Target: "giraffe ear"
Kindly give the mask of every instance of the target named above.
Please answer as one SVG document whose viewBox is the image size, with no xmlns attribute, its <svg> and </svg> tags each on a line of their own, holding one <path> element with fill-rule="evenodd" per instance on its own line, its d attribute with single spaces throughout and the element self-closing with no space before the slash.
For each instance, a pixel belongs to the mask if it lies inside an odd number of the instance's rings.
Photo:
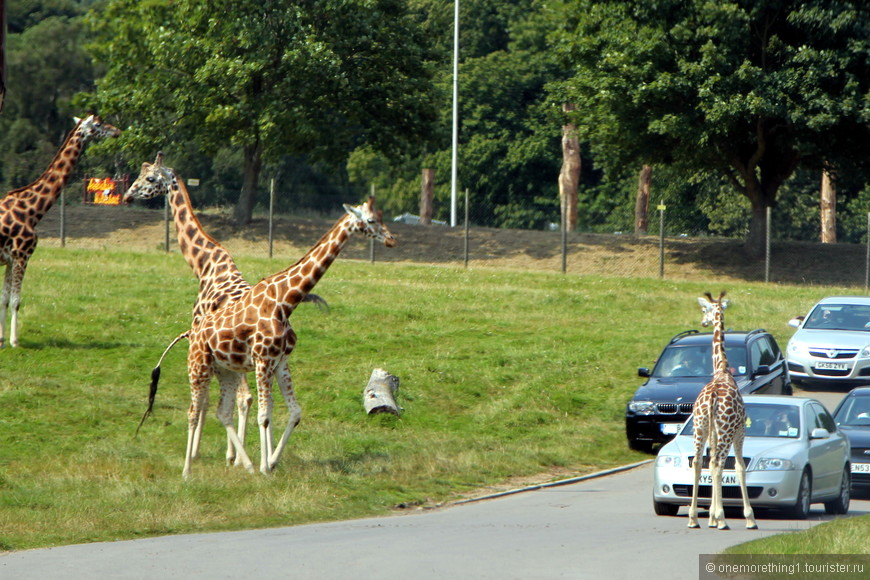
<svg viewBox="0 0 870 580">
<path fill-rule="evenodd" d="M 76 126 L 77 125 L 82 121 L 82 119 L 76 116 L 73 117 Z"/>
<path fill-rule="evenodd" d="M 710 307 L 711 306 L 711 302 L 704 297 L 699 297 L 698 300 L 699 305 L 704 309 L 706 309 Z"/>
<path fill-rule="evenodd" d="M 723 310 L 727 308 L 729 304 L 729 300 L 725 299 L 727 300 L 722 300 L 720 303 Z"/>
<path fill-rule="evenodd" d="M 344 203 L 343 206 L 347 213 L 359 219 L 363 219 L 361 211 L 357 208 Z"/>
</svg>

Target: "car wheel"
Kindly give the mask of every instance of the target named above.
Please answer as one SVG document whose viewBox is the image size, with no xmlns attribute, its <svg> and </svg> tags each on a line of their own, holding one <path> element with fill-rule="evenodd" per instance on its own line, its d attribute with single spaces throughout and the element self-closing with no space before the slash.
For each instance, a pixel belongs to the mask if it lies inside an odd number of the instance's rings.
<svg viewBox="0 0 870 580">
<path fill-rule="evenodd" d="M 793 395 L 793 387 L 791 383 L 788 383 L 784 386 L 782 394 L 785 395 L 789 396 Z"/>
<path fill-rule="evenodd" d="M 812 489 L 812 485 L 809 472 L 805 469 L 802 474 L 796 502 L 790 511 L 792 516 L 796 519 L 806 519 L 809 514 Z"/>
<path fill-rule="evenodd" d="M 676 516 L 680 507 L 677 505 L 670 504 L 654 501 L 654 510 L 657 515 L 662 516 Z"/>
<path fill-rule="evenodd" d="M 847 514 L 850 503 L 851 475 L 849 466 L 846 466 L 841 481 L 840 491 L 838 496 L 834 501 L 824 503 L 827 514 Z"/>
</svg>

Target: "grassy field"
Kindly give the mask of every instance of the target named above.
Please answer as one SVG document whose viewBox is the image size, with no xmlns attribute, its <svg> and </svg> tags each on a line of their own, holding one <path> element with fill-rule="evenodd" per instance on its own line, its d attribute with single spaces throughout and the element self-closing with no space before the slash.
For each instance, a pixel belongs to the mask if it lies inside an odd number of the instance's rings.
<svg viewBox="0 0 870 580">
<path fill-rule="evenodd" d="M 213 413 L 217 398 L 215 387 L 200 458 L 189 481 L 181 481 L 189 399 L 183 344 L 165 360 L 155 412 L 135 438 L 136 426 L 145 408 L 150 371 L 166 344 L 188 326 L 197 285 L 178 254 L 102 252 L 40 248 L 31 262 L 24 285 L 20 330 L 22 348 L 0 350 L 0 548 L 5 550 L 176 533 L 274 526 L 387 513 L 401 506 L 431 505 L 463 497 L 485 486 L 546 473 L 582 474 L 647 458 L 626 448 L 622 409 L 639 383 L 635 368 L 651 364 L 670 335 L 699 323 L 696 295 L 727 289 L 733 302 L 725 320 L 730 328 L 767 327 L 784 345 L 792 331 L 785 323 L 823 295 L 857 290 L 710 281 L 701 283 L 454 268 L 392 263 L 378 264 L 338 259 L 315 290 L 332 306 L 328 314 L 304 303 L 293 316 L 299 343 L 289 363 L 304 416 L 273 476 L 266 477 L 224 466 L 225 434 Z M 361 395 L 372 369 L 378 366 L 401 378 L 398 402 L 405 409 L 401 418 L 365 415 Z M 286 262 L 239 258 L 239 267 L 252 282 L 285 266 Z M 254 420 L 249 421 L 247 452 L 260 456 Z M 276 389 L 276 425 L 283 427 L 286 414 Z"/>
</svg>

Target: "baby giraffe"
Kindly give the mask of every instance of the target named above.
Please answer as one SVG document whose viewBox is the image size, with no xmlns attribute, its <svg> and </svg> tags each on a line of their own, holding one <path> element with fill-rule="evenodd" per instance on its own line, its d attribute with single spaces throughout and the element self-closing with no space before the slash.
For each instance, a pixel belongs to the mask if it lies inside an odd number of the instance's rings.
<svg viewBox="0 0 870 580">
<path fill-rule="evenodd" d="M 757 529 L 753 511 L 748 500 L 745 476 L 745 465 L 742 452 L 744 438 L 746 417 L 744 402 L 735 380 L 729 369 L 724 344 L 724 310 L 728 305 L 723 291 L 717 300 L 709 293 L 698 299 L 703 314 L 702 327 L 713 325 L 712 352 L 714 374 L 712 379 L 700 392 L 693 406 L 694 438 L 694 456 L 693 460 L 694 480 L 688 527 L 698 528 L 697 513 L 698 493 L 705 446 L 709 445 L 712 492 L 709 514 L 709 527 L 718 527 L 721 531 L 729 529 L 725 519 L 722 498 L 722 470 L 730 449 L 733 443 L 737 476 L 741 491 L 747 529 Z"/>
<path fill-rule="evenodd" d="M 234 301 L 207 315 L 187 333 L 189 341 L 188 368 L 192 400 L 188 415 L 188 442 L 183 473 L 184 478 L 189 477 L 196 429 L 201 410 L 207 401 L 209 382 L 214 375 L 220 384 L 221 392 L 217 413 L 237 451 L 238 456 L 248 471 L 253 471 L 253 465 L 232 424 L 232 406 L 236 390 L 247 372 L 255 371 L 256 375 L 261 455 L 260 472 L 266 474 L 274 469 L 292 432 L 301 419 L 301 409 L 295 397 L 287 359 L 296 345 L 296 335 L 290 324 L 290 316 L 324 274 L 353 234 L 358 232 L 382 242 L 387 247 L 395 247 L 396 240 L 384 224 L 381 213 L 375 210 L 373 197 L 359 206 L 344 205 L 346 213 L 297 263 L 283 271 L 263 279 Z M 272 434 L 272 384 L 276 379 L 289 411 L 288 423 L 278 444 L 274 445 Z M 149 403 L 149 413 L 157 390 L 154 383 Z"/>
</svg>

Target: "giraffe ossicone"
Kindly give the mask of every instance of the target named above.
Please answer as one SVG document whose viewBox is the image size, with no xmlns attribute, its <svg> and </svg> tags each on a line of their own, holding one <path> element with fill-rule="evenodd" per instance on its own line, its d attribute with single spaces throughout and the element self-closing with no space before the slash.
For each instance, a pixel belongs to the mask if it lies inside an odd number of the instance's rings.
<svg viewBox="0 0 870 580">
<path fill-rule="evenodd" d="M 724 343 L 724 310 L 727 306 L 724 290 L 716 300 L 708 293 L 698 299 L 703 315 L 702 326 L 713 326 L 712 344 L 713 378 L 701 391 L 693 404 L 693 439 L 695 452 L 691 461 L 694 475 L 688 525 L 691 529 L 699 527 L 697 517 L 699 488 L 705 448 L 709 448 L 709 467 L 712 483 L 711 500 L 708 525 L 723 530 L 730 529 L 725 519 L 722 497 L 722 471 L 732 445 L 734 449 L 735 468 L 740 489 L 747 529 L 757 529 L 753 511 L 748 500 L 745 475 L 746 468 L 742 452 L 745 433 L 746 414 L 743 399 L 735 380 L 729 369 Z"/>
<path fill-rule="evenodd" d="M 33 183 L 9 192 L 0 200 L 0 264 L 5 265 L 5 274 L 2 292 L 0 296 L 0 349 L 5 345 L 5 331 L 7 312 L 11 312 L 9 328 L 9 344 L 14 347 L 19 346 L 18 329 L 18 314 L 20 306 L 22 285 L 27 265 L 37 245 L 36 226 L 57 199 L 79 159 L 87 143 L 94 140 L 120 135 L 120 130 L 93 114 L 83 119 L 76 118 L 76 125 L 68 135 L 46 171 Z"/>
</svg>

